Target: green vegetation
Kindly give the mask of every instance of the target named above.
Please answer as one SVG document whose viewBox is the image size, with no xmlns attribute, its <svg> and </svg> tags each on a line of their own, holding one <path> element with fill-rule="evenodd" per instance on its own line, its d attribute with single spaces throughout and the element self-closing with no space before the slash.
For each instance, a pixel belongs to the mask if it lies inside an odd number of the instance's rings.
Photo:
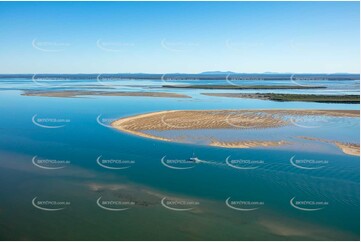
<svg viewBox="0 0 361 242">
<path fill-rule="evenodd" d="M 202 94 L 210 96 L 228 97 L 239 98 L 249 98 L 269 100 L 278 101 L 295 101 L 312 102 L 335 103 L 360 103 L 360 95 L 324 95 L 302 94 L 287 94 L 265 93 L 246 94 L 236 93 L 202 93 Z"/>
<path fill-rule="evenodd" d="M 360 101 L 360 96 L 358 95 L 316 95 L 296 94 L 266 94 L 267 96 L 270 100 L 281 101 L 297 101 L 318 102 L 325 102 L 344 103 L 359 103 Z"/>
<path fill-rule="evenodd" d="M 310 89 L 327 88 L 323 86 L 310 86 L 280 85 L 272 85 L 274 86 L 268 85 L 246 85 L 242 86 L 228 85 L 183 85 L 185 86 L 177 85 L 164 85 L 161 87 L 168 88 L 178 88 L 199 89 L 237 89 L 241 90 L 248 89 Z"/>
</svg>

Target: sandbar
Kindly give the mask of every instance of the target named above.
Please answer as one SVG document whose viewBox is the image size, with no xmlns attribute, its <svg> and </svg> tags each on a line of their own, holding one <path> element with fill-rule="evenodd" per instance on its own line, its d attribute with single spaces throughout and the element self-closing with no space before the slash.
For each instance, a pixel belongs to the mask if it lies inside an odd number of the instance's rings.
<svg viewBox="0 0 361 242">
<path fill-rule="evenodd" d="M 243 141 L 229 142 L 214 140 L 212 140 L 210 144 L 210 146 L 214 146 L 226 148 L 242 148 L 263 147 L 267 147 L 282 146 L 290 143 L 283 140 L 277 141 L 269 141 L 255 140 Z"/>
<path fill-rule="evenodd" d="M 360 144 L 351 143 L 341 142 L 333 140 L 322 139 L 318 138 L 301 136 L 299 138 L 305 139 L 308 140 L 323 142 L 333 144 L 343 151 L 343 153 L 350 155 L 356 156 L 360 156 Z"/>
<path fill-rule="evenodd" d="M 178 142 L 181 140 L 163 137 L 159 135 L 151 134 L 147 131 L 187 130 L 231 129 L 259 129 L 274 128 L 292 125 L 291 121 L 285 117 L 296 115 L 300 116 L 321 115 L 339 117 L 359 117 L 359 110 L 173 110 L 169 111 L 164 111 L 148 113 L 129 117 L 122 118 L 111 123 L 111 126 L 120 131 L 143 137 L 165 141 L 174 142 Z M 243 148 L 258 147 L 279 146 L 288 144 L 288 142 L 281 140 L 270 141 L 268 140 L 238 140 L 229 142 L 227 141 L 220 141 L 216 139 L 210 139 L 208 145 L 229 148 Z"/>
<path fill-rule="evenodd" d="M 191 98 L 190 96 L 186 95 L 173 93 L 163 92 L 128 92 L 112 91 L 106 92 L 108 91 L 28 91 L 24 93 L 21 95 L 28 96 L 53 97 L 58 97 L 71 98 L 83 96 L 131 96 L 152 97 L 175 98 Z"/>
</svg>

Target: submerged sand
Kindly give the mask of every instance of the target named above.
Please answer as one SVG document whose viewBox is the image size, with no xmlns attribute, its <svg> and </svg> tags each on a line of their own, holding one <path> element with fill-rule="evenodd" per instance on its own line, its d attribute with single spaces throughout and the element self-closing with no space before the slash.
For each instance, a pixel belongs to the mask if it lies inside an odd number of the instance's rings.
<svg viewBox="0 0 361 242">
<path fill-rule="evenodd" d="M 111 125 L 118 130 L 140 136 L 165 141 L 179 142 L 180 140 L 162 137 L 157 135 L 147 133 L 147 131 L 186 130 L 219 129 L 258 129 L 273 128 L 292 125 L 290 121 L 284 117 L 293 115 L 304 116 L 321 115 L 339 117 L 359 117 L 359 110 L 198 110 L 192 111 L 174 110 L 172 111 L 164 111 L 144 114 L 123 118 L 113 122 Z M 229 142 L 216 140 L 218 139 L 212 137 L 208 145 L 213 146 L 229 148 L 242 148 L 261 147 L 280 146 L 290 144 L 283 140 L 274 141 L 260 140 L 241 140 Z"/>
<path fill-rule="evenodd" d="M 300 138 L 308 140 L 317 141 L 332 144 L 336 145 L 337 147 L 343 151 L 343 153 L 350 155 L 356 156 L 360 156 L 360 144 L 350 143 L 341 142 L 333 140 L 322 139 L 318 138 L 301 136 Z"/>
<path fill-rule="evenodd" d="M 229 142 L 214 140 L 212 140 L 210 144 L 210 146 L 214 146 L 226 148 L 243 148 L 262 147 L 267 147 L 282 146 L 291 143 L 282 140 L 280 141 L 267 141 L 257 140 L 243 141 Z"/>
<path fill-rule="evenodd" d="M 118 91 L 114 92 L 114 91 L 110 92 L 104 91 L 29 91 L 31 92 L 26 92 L 21 95 L 28 96 L 53 97 L 60 97 L 69 98 L 85 96 L 131 96 L 152 97 L 175 98 L 190 98 L 192 97 L 186 95 L 174 93 L 160 92 L 122 92 Z"/>
</svg>

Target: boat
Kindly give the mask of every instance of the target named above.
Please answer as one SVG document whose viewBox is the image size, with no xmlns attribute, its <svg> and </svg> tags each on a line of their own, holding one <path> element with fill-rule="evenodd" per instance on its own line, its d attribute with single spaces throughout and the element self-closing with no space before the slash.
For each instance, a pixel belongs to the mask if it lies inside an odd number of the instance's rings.
<svg viewBox="0 0 361 242">
<path fill-rule="evenodd" d="M 198 158 L 193 154 L 194 155 L 187 160 L 194 162 L 195 163 L 200 163 L 203 161 Z"/>
</svg>

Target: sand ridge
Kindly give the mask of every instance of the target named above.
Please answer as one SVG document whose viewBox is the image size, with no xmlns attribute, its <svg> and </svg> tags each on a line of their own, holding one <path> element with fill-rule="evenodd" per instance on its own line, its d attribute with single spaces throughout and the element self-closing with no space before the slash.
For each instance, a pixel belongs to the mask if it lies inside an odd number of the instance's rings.
<svg viewBox="0 0 361 242">
<path fill-rule="evenodd" d="M 59 97 L 70 98 L 86 96 L 130 96 L 151 97 L 175 98 L 191 98 L 190 96 L 181 94 L 174 93 L 160 92 L 136 92 L 116 91 L 28 91 L 24 93 L 21 95 L 25 96 L 29 96 L 52 97 Z"/>
<path fill-rule="evenodd" d="M 322 139 L 318 138 L 301 136 L 297 138 L 299 138 L 307 140 L 316 141 L 332 144 L 336 145 L 337 147 L 343 151 L 343 153 L 350 155 L 356 156 L 360 156 L 360 145 L 358 144 L 341 142 L 333 140 Z"/>
<path fill-rule="evenodd" d="M 281 146 L 286 145 L 291 143 L 288 142 L 283 140 L 279 141 L 272 141 L 252 140 L 243 141 L 229 142 L 215 140 L 212 140 L 210 144 L 210 146 L 214 146 L 226 148 L 243 148 L 262 147 L 266 147 Z"/>
<path fill-rule="evenodd" d="M 293 124 L 285 117 L 294 116 L 315 116 L 319 115 L 339 117 L 359 117 L 359 110 L 172 110 L 170 111 L 162 111 L 143 114 L 122 118 L 113 122 L 111 126 L 118 130 L 143 137 L 155 139 L 164 141 L 179 142 L 177 139 L 167 138 L 147 133 L 146 131 L 186 130 L 217 129 L 260 129 L 281 127 Z M 261 147 L 278 146 L 287 145 L 288 142 L 281 140 L 277 141 L 257 140 L 235 141 L 229 142 L 212 139 L 209 143 L 210 146 L 215 146 L 229 148 L 240 148 Z"/>
<path fill-rule="evenodd" d="M 145 130 L 155 130 L 159 131 L 168 130 L 187 130 L 198 129 L 245 128 L 257 128 L 280 127 L 288 124 L 288 122 L 269 114 L 262 112 L 230 110 L 191 111 L 177 110 L 171 111 L 164 111 L 145 114 L 123 118 L 112 123 L 112 126 L 118 129 L 130 132 Z"/>
</svg>

